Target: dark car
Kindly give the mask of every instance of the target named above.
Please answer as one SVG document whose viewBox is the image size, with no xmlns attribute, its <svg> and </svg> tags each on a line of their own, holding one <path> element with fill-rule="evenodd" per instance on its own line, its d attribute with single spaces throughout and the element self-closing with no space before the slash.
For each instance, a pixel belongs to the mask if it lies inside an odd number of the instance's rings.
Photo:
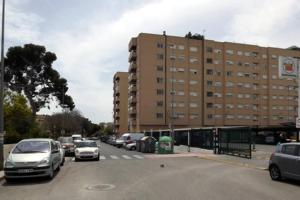
<svg viewBox="0 0 300 200">
<path fill-rule="evenodd" d="M 65 155 L 74 155 L 75 149 L 75 145 L 74 145 L 72 137 L 61 137 L 57 139 L 59 140 L 58 141 L 62 144 L 61 145 L 65 152 Z"/>
</svg>

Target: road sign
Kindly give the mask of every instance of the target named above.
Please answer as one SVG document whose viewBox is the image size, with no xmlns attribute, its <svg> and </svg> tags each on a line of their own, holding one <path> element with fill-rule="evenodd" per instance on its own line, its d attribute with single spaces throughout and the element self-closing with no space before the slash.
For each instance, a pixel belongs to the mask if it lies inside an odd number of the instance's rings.
<svg viewBox="0 0 300 200">
<path fill-rule="evenodd" d="M 300 128 L 300 118 L 298 116 L 296 119 L 296 128 Z"/>
</svg>

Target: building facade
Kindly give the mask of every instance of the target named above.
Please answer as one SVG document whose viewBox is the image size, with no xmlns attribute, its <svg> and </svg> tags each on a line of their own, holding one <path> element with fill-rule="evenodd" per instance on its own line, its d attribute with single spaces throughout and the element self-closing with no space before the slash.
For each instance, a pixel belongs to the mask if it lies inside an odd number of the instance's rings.
<svg viewBox="0 0 300 200">
<path fill-rule="evenodd" d="M 294 122 L 297 116 L 298 100 L 298 93 L 297 80 L 292 78 L 279 78 L 278 60 L 280 56 L 300 58 L 300 51 L 227 42 L 219 42 L 211 40 L 199 40 L 182 37 L 141 33 L 136 37 L 131 39 L 129 45 L 129 74 L 128 78 L 129 88 L 128 92 L 129 128 L 131 132 L 139 132 L 152 129 L 165 129 L 173 125 L 174 128 L 214 126 L 242 126 L 246 125 L 253 126 L 269 126 L 280 125 L 284 123 Z"/>
<path fill-rule="evenodd" d="M 126 72 L 117 72 L 114 76 L 113 80 L 114 86 L 114 95 L 113 93 L 114 101 L 113 115 L 114 119 L 114 132 L 119 135 L 128 132 L 128 73 Z"/>
</svg>

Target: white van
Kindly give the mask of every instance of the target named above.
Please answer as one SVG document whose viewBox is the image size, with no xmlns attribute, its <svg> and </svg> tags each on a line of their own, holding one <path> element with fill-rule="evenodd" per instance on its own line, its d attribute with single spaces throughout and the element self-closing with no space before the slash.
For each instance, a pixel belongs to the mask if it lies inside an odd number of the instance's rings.
<svg viewBox="0 0 300 200">
<path fill-rule="evenodd" d="M 73 141 L 78 140 L 82 140 L 82 135 L 80 134 L 73 134 L 72 137 Z"/>
<path fill-rule="evenodd" d="M 126 145 L 134 142 L 141 139 L 141 138 L 145 136 L 144 135 L 143 133 L 126 133 L 121 136 L 121 137 L 116 140 L 116 146 L 120 148 L 120 147 L 124 146 L 125 147 Z"/>
</svg>

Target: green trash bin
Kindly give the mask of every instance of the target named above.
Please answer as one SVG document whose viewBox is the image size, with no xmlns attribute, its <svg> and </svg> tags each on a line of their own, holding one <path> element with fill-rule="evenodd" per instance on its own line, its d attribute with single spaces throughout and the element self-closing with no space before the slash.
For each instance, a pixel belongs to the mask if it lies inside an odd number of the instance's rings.
<svg viewBox="0 0 300 200">
<path fill-rule="evenodd" d="M 172 138 L 168 136 L 162 136 L 164 137 L 160 137 L 158 143 L 158 153 L 161 154 L 172 154 L 173 152 Z"/>
</svg>

